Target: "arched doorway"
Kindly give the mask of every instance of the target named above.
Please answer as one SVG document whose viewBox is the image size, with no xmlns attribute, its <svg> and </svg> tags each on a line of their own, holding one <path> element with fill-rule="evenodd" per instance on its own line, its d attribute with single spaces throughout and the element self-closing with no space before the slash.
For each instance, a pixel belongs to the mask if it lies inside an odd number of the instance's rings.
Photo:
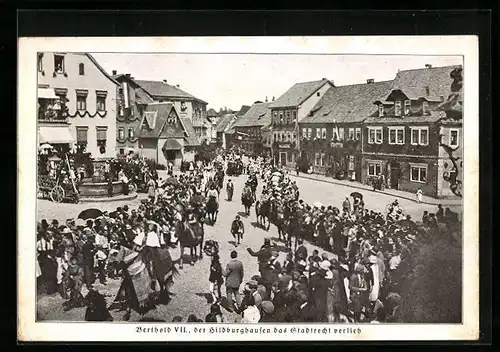
<svg viewBox="0 0 500 352">
<path fill-rule="evenodd" d="M 399 163 L 395 160 L 391 160 L 387 162 L 387 167 L 386 165 L 387 170 L 386 175 L 387 181 L 387 185 L 392 189 L 398 190 L 399 188 L 399 181 L 401 174 L 401 168 Z"/>
</svg>

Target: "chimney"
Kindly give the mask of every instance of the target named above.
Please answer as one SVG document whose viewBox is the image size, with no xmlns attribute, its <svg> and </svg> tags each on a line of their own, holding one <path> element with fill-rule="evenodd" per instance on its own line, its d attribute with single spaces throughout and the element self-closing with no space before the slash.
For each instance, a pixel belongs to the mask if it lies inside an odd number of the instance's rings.
<svg viewBox="0 0 500 352">
<path fill-rule="evenodd" d="M 273 95 L 272 100 L 273 101 L 275 101 L 275 97 Z"/>
<path fill-rule="evenodd" d="M 112 70 L 112 75 L 115 76 L 117 75 L 117 70 Z"/>
<path fill-rule="evenodd" d="M 374 83 L 374 79 L 372 78 L 366 80 L 367 84 L 370 84 Z"/>
<path fill-rule="evenodd" d="M 180 85 L 178 84 L 175 86 L 178 88 L 180 88 Z"/>
<path fill-rule="evenodd" d="M 432 68 L 432 65 L 430 64 L 426 64 L 425 67 L 428 68 Z"/>
<path fill-rule="evenodd" d="M 163 81 L 164 84 L 167 84 L 167 80 L 165 78 Z"/>
<path fill-rule="evenodd" d="M 129 79 L 131 75 L 132 74 L 128 73 L 127 72 L 126 77 L 129 77 Z"/>
<path fill-rule="evenodd" d="M 268 101 L 268 97 L 266 96 L 265 101 L 267 104 Z"/>
</svg>

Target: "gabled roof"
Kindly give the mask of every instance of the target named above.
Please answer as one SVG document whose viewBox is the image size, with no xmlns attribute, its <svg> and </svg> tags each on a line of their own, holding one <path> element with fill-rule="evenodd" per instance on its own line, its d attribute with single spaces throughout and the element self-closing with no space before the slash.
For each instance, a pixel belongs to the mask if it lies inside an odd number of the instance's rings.
<svg viewBox="0 0 500 352">
<path fill-rule="evenodd" d="M 225 115 L 221 117 L 217 124 L 216 123 L 215 130 L 218 132 L 224 132 L 224 131 L 231 123 L 236 116 L 237 115 L 231 114 L 225 114 Z"/>
<path fill-rule="evenodd" d="M 178 99 L 185 100 L 193 100 L 201 102 L 207 104 L 206 102 L 176 87 L 160 81 L 135 80 L 135 82 L 151 95 L 156 97 L 158 96 L 168 98 Z"/>
<path fill-rule="evenodd" d="M 298 106 L 315 93 L 315 92 L 326 84 L 329 84 L 334 87 L 333 83 L 328 80 L 320 80 L 318 81 L 313 81 L 307 82 L 297 83 L 288 90 L 276 100 L 270 103 L 270 108 Z"/>
<path fill-rule="evenodd" d="M 207 117 L 217 117 L 220 115 L 212 108 L 210 108 L 207 112 Z"/>
<path fill-rule="evenodd" d="M 169 103 L 157 103 L 155 104 L 148 104 L 144 112 L 144 115 L 138 128 L 138 134 L 140 138 L 158 138 L 160 135 L 170 113 L 173 108 L 173 104 Z M 142 127 L 145 122 L 153 129 L 148 130 L 143 130 Z"/>
<path fill-rule="evenodd" d="M 117 85 L 121 85 L 107 73 L 102 66 L 99 65 L 99 64 L 92 55 L 88 53 L 84 53 L 85 57 L 86 55 L 94 65 L 109 79 L 114 83 Z"/>
<path fill-rule="evenodd" d="M 261 127 L 267 125 L 271 123 L 271 111 L 269 108 L 270 103 L 259 103 L 251 106 L 249 110 L 242 116 L 238 117 L 238 119 L 234 122 L 233 127 Z"/>
<path fill-rule="evenodd" d="M 250 108 L 250 106 L 246 105 L 242 105 L 242 106 L 238 112 L 237 111 L 236 116 L 243 116 Z"/>
<path fill-rule="evenodd" d="M 417 100 L 420 98 L 425 98 L 434 101 L 442 101 L 441 96 L 445 99 L 447 98 L 451 91 L 450 87 L 453 80 L 450 76 L 451 71 L 462 65 L 456 65 L 450 66 L 425 68 L 399 71 L 394 80 L 387 98 L 391 94 L 393 90 L 400 90 L 411 100 Z"/>
<path fill-rule="evenodd" d="M 117 81 L 117 82 L 128 81 L 129 85 L 129 88 L 132 89 L 135 95 L 135 102 L 138 104 L 146 105 L 154 102 L 154 98 L 149 94 L 131 78 L 131 77 L 124 74 L 118 74 L 111 77 Z"/>
<path fill-rule="evenodd" d="M 329 89 L 312 109 L 310 115 L 303 118 L 299 123 L 341 123 L 360 122 L 377 111 L 377 107 L 372 103 L 377 100 L 382 100 L 391 86 L 392 81 L 379 82 L 341 86 L 333 87 Z"/>
</svg>

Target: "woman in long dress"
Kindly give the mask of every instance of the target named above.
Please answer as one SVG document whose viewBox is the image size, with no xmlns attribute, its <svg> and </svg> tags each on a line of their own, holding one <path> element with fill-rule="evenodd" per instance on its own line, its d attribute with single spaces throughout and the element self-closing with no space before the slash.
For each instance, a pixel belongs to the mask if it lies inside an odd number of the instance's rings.
<svg viewBox="0 0 500 352">
<path fill-rule="evenodd" d="M 156 185 L 155 181 L 151 178 L 150 178 L 147 184 L 148 188 L 148 196 L 152 202 L 153 201 L 155 200 L 156 192 Z"/>
</svg>

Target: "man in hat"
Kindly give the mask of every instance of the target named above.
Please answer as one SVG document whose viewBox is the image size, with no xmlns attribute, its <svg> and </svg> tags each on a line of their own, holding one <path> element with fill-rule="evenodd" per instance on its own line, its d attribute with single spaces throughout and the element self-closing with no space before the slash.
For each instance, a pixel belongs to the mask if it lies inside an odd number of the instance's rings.
<svg viewBox="0 0 500 352">
<path fill-rule="evenodd" d="M 299 246 L 295 253 L 295 258 L 297 262 L 301 260 L 306 260 L 308 255 L 308 252 L 306 247 L 304 246 L 302 237 L 297 239 Z"/>
<path fill-rule="evenodd" d="M 233 184 L 231 179 L 228 179 L 227 186 L 226 184 L 227 199 L 228 201 L 232 201 L 233 194 L 234 192 L 234 184 Z"/>
<path fill-rule="evenodd" d="M 225 270 L 223 270 L 223 275 L 227 279 L 225 280 L 226 286 L 226 295 L 229 305 L 230 310 L 234 310 L 233 295 L 235 300 L 238 308 L 241 304 L 241 298 L 239 292 L 239 288 L 243 280 L 244 274 L 244 270 L 243 263 L 237 259 L 237 252 L 232 250 L 231 255 L 231 261 L 227 265 Z"/>
<path fill-rule="evenodd" d="M 84 273 L 85 284 L 90 291 L 95 280 L 93 271 L 94 265 L 94 256 L 96 252 L 95 246 L 94 241 L 95 243 L 95 235 L 88 227 L 83 230 L 86 236 L 85 244 L 83 244 L 82 253 L 82 265 Z"/>
<path fill-rule="evenodd" d="M 236 216 L 232 223 L 231 228 L 231 232 L 236 242 L 236 245 L 239 245 L 244 233 L 244 225 L 242 221 L 241 220 L 239 215 L 236 215 Z"/>
<path fill-rule="evenodd" d="M 368 291 L 368 285 L 366 281 L 365 274 L 365 267 L 360 264 L 356 264 L 355 271 L 351 276 L 349 284 L 350 299 L 353 305 L 354 318 L 355 322 L 360 322 L 362 310 L 365 305 L 366 301 L 366 295 Z"/>
<path fill-rule="evenodd" d="M 260 322 L 274 322 L 274 306 L 272 302 L 270 301 L 263 301 L 260 306 L 260 310 L 261 316 Z"/>
<path fill-rule="evenodd" d="M 264 245 L 262 246 L 258 252 L 254 252 L 251 248 L 247 248 L 248 253 L 252 256 L 258 258 L 259 268 L 259 272 L 260 270 L 261 277 L 263 277 L 262 273 L 267 269 L 267 264 L 271 257 L 272 253 L 271 254 L 272 249 L 271 242 L 269 238 L 264 239 Z"/>
</svg>

